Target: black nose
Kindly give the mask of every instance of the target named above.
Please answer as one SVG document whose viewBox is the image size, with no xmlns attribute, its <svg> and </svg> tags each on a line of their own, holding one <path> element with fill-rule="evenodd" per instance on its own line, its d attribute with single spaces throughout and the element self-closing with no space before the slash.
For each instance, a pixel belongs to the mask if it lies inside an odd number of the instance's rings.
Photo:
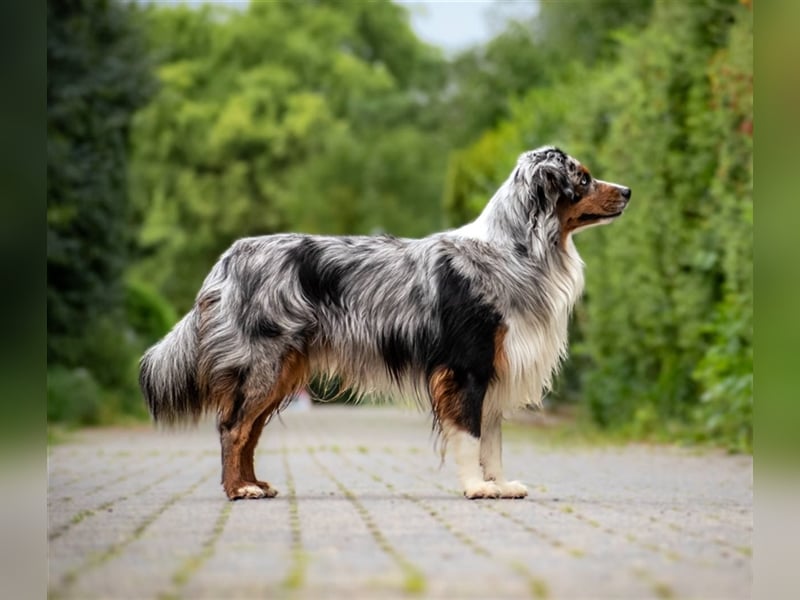
<svg viewBox="0 0 800 600">
<path fill-rule="evenodd" d="M 632 193 L 630 188 L 624 187 L 621 190 L 621 194 L 624 198 L 629 199 L 630 199 Z"/>
</svg>

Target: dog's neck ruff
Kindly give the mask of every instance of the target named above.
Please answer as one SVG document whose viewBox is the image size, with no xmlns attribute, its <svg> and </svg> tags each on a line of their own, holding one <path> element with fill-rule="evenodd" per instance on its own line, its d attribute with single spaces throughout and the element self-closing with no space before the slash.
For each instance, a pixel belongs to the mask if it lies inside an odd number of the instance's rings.
<svg viewBox="0 0 800 600">
<path fill-rule="evenodd" d="M 566 309 L 569 313 L 583 291 L 583 263 L 569 233 L 561 243 L 559 222 L 555 215 L 537 215 L 531 216 L 519 214 L 525 210 L 525 201 L 519 197 L 520 192 L 514 184 L 513 172 L 491 199 L 479 216 L 473 221 L 451 232 L 455 236 L 481 241 L 506 254 L 509 261 L 514 262 L 516 267 L 534 271 L 540 276 L 530 280 L 530 287 L 553 287 L 545 292 L 553 292 L 553 309 Z M 524 255 L 520 255 L 517 249 L 524 249 Z"/>
</svg>

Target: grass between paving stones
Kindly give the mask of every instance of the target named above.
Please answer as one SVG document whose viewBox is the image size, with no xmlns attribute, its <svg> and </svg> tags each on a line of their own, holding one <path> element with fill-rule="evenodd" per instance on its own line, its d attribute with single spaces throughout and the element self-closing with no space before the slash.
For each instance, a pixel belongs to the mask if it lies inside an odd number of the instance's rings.
<svg viewBox="0 0 800 600">
<path fill-rule="evenodd" d="M 128 471 L 109 481 L 94 487 L 87 491 L 83 496 L 90 496 L 110 486 L 115 485 L 135 476 L 152 469 L 150 465 L 129 471 Z"/>
<path fill-rule="evenodd" d="M 113 503 L 107 503 L 100 506 L 95 509 L 84 509 L 75 514 L 69 521 L 69 524 L 75 525 L 81 522 L 86 518 L 92 516 L 96 514 L 96 510 L 101 510 L 109 506 L 113 506 Z M 52 539 L 63 533 L 67 528 L 62 528 L 57 532 L 59 533 L 48 536 L 48 539 Z"/>
<path fill-rule="evenodd" d="M 57 483 L 52 482 L 48 476 L 48 489 L 56 487 L 60 489 L 64 489 L 69 487 L 85 478 L 85 473 L 81 472 L 64 481 Z M 93 475 L 98 476 L 103 476 L 116 469 L 109 466 L 93 471 Z M 68 498 L 60 498 L 59 501 L 66 501 Z M 82 495 L 88 495 L 88 492 L 87 492 Z"/>
<path fill-rule="evenodd" d="M 394 560 L 403 574 L 404 579 L 402 588 L 405 593 L 414 595 L 421 594 L 425 591 L 427 584 L 423 573 L 407 560 L 389 541 L 377 525 L 362 502 L 339 480 L 333 474 L 318 458 L 314 450 L 309 450 L 309 454 L 314 462 L 339 489 L 350 502 L 375 541 L 382 551 Z M 334 453 L 339 454 L 338 448 Z"/>
<path fill-rule="evenodd" d="M 194 573 L 213 556 L 216 544 L 224 530 L 230 515 L 232 508 L 232 502 L 226 500 L 223 504 L 214 526 L 210 535 L 203 543 L 199 552 L 187 558 L 175 572 L 172 577 L 174 589 L 167 593 L 160 596 L 161 600 L 172 600 L 180 597 L 180 591 L 186 584 Z"/>
<path fill-rule="evenodd" d="M 185 490 L 176 494 L 171 497 L 155 511 L 142 520 L 130 535 L 110 545 L 106 550 L 90 555 L 82 564 L 68 572 L 62 577 L 59 588 L 51 589 L 48 593 L 49 598 L 58 598 L 63 592 L 74 584 L 78 577 L 92 569 L 100 566 L 119 554 L 124 548 L 138 539 L 165 511 L 197 489 L 201 484 L 212 477 L 213 473 L 203 475 L 195 484 Z"/>
<path fill-rule="evenodd" d="M 91 495 L 109 486 L 123 481 L 135 475 L 137 475 L 151 468 L 147 466 L 138 469 L 127 471 L 121 475 L 109 481 L 99 485 L 81 494 L 84 497 Z M 85 477 L 85 473 L 81 473 L 68 480 L 59 484 L 58 487 L 62 489 L 67 487 L 81 480 Z M 111 471 L 118 471 L 119 465 L 111 465 L 93 472 L 95 476 L 100 475 L 104 475 Z M 78 460 L 74 456 L 71 460 Z M 62 501 L 68 500 L 65 498 L 61 498 Z"/>
<path fill-rule="evenodd" d="M 427 502 L 404 492 L 399 492 L 401 497 L 417 505 L 425 511 L 440 525 L 464 545 L 476 554 L 488 558 L 494 558 L 490 551 L 462 531 L 457 529 Z M 546 581 L 532 574 L 524 564 L 517 562 L 509 564 L 511 568 L 526 581 L 532 596 L 537 599 L 544 599 L 549 596 L 548 587 Z M 355 469 L 381 483 L 390 491 L 395 492 L 395 486 L 361 465 L 355 463 L 346 456 L 342 458 Z M 451 491 L 441 487 L 445 491 Z"/>
<path fill-rule="evenodd" d="M 288 492 L 289 514 L 291 541 L 291 567 L 281 585 L 288 590 L 299 590 L 304 585 L 308 559 L 307 553 L 303 549 L 301 525 L 299 515 L 299 508 L 294 480 L 288 459 L 288 450 L 284 447 L 282 453 L 282 459 L 286 475 L 286 480 Z"/>
<path fill-rule="evenodd" d="M 495 505 L 484 501 L 480 503 L 481 507 L 495 512 L 513 522 L 523 529 L 538 536 L 556 548 L 565 549 L 568 554 L 576 558 L 580 558 L 586 555 L 584 550 L 576 548 L 565 548 L 560 541 L 538 530 Z M 657 579 L 644 568 L 636 568 L 633 573 L 638 577 L 648 583 L 656 597 L 667 600 L 674 596 L 672 590 L 668 584 Z M 678 560 L 679 556 L 674 551 L 665 551 L 657 546 L 640 541 L 631 534 L 626 534 L 628 539 L 644 548 L 658 553 L 670 560 Z M 538 578 L 532 578 L 530 590 L 534 598 L 547 598 L 549 594 L 546 582 Z M 561 512 L 574 517 L 596 528 L 600 527 L 599 523 L 575 511 L 570 505 L 562 507 Z M 409 474 L 420 480 L 428 482 L 430 481 L 415 473 L 404 471 L 395 465 L 390 465 L 393 469 Z M 456 492 L 440 484 L 433 482 L 434 486 L 443 491 Z M 606 527 L 603 532 L 618 535 L 615 531 Z M 514 563 L 517 568 L 525 566 L 518 563 Z"/>
<path fill-rule="evenodd" d="M 680 555 L 674 550 L 662 548 L 655 544 L 644 542 L 631 533 L 627 533 L 623 537 L 628 541 L 644 549 L 658 554 L 670 561 L 676 561 L 681 560 Z M 605 533 L 619 537 L 624 535 L 608 527 L 603 528 L 596 520 L 587 517 L 570 506 L 566 505 L 560 509 L 561 513 L 572 517 L 594 528 L 599 528 Z M 392 463 L 391 468 L 411 475 L 419 480 L 431 483 L 440 490 L 454 493 L 458 492 L 438 483 L 432 482 L 418 474 L 404 471 Z M 509 514 L 499 509 L 492 503 L 481 502 L 481 506 L 498 513 L 507 518 L 512 518 Z M 565 549 L 570 555 L 581 558 L 586 553 L 580 549 Z M 561 546 L 561 542 L 553 539 L 552 544 L 557 547 Z M 511 519 L 520 525 L 532 529 L 518 520 Z"/>
<path fill-rule="evenodd" d="M 650 542 L 646 542 L 630 532 L 623 534 L 611 528 L 606 527 L 601 530 L 612 536 L 622 537 L 627 541 L 641 548 L 659 555 L 671 562 L 676 562 L 683 559 L 678 552 L 668 548 L 663 548 L 656 544 Z M 572 515 L 579 520 L 586 522 L 587 518 L 578 512 Z"/>
<path fill-rule="evenodd" d="M 567 505 L 560 509 L 561 513 L 572 517 L 594 528 L 598 528 L 605 533 L 617 537 L 623 536 L 628 541 L 641 548 L 657 554 L 668 560 L 673 562 L 681 560 L 681 556 L 675 551 L 671 549 L 661 547 L 655 544 L 642 541 L 632 533 L 623 534 L 609 527 L 603 527 L 595 520 L 587 517 L 575 509 L 571 506 Z M 484 502 L 480 505 L 509 518 L 512 517 L 492 504 Z M 566 549 L 569 554 L 576 557 L 581 557 L 585 555 L 584 551 L 580 549 Z M 449 489 L 437 483 L 433 483 L 434 486 L 444 491 L 450 491 Z M 415 473 L 410 474 L 424 481 L 429 481 Z M 557 540 L 553 540 L 553 545 L 560 546 L 562 543 Z M 554 509 L 547 507 L 545 508 L 552 512 Z M 393 468 L 398 469 L 394 465 Z M 518 524 L 523 525 L 519 521 Z"/>
<path fill-rule="evenodd" d="M 672 590 L 668 584 L 657 579 L 644 568 L 635 568 L 632 573 L 650 585 L 656 597 L 664 599 L 668 599 L 674 596 Z M 507 518 L 527 531 L 534 533 L 547 540 L 555 547 L 563 547 L 561 542 L 543 534 L 491 503 L 484 501 L 479 505 Z M 625 537 L 629 541 L 647 550 L 657 553 L 671 561 L 676 561 L 680 559 L 679 555 L 674 551 L 662 549 L 654 544 L 643 542 L 628 532 Z M 595 528 L 600 527 L 597 522 L 586 517 L 570 506 L 566 506 L 561 509 L 562 514 L 569 515 Z M 539 585 L 536 581 L 532 582 L 531 590 L 536 598 L 548 597 L 537 595 L 542 593 L 547 594 L 546 582 L 542 580 L 536 580 L 545 585 Z M 585 556 L 585 551 L 578 549 L 565 549 L 570 555 L 579 558 Z M 395 465 L 390 465 L 394 470 L 404 472 L 429 483 L 429 480 L 417 474 L 404 471 Z M 609 528 L 602 528 L 605 533 L 619 536 L 619 533 Z M 440 484 L 433 482 L 434 486 L 444 491 L 453 491 Z"/>
<path fill-rule="evenodd" d="M 543 579 L 535 577 L 531 577 L 530 572 L 524 564 L 519 562 L 513 562 L 511 566 L 524 578 L 528 579 L 529 589 L 532 597 L 538 600 L 545 600 L 550 597 L 550 593 L 547 583 Z"/>
<path fill-rule="evenodd" d="M 633 574 L 650 586 L 655 596 L 656 597 L 662 600 L 669 600 L 675 597 L 675 594 L 671 587 L 665 582 L 658 580 L 647 570 L 641 567 L 635 567 L 630 570 Z"/>
<path fill-rule="evenodd" d="M 117 503 L 127 500 L 130 495 L 137 496 L 147 491 L 172 476 L 172 473 L 167 473 L 143 487 L 136 490 L 130 494 L 126 495 L 121 495 L 103 503 L 93 508 L 81 510 L 75 514 L 64 524 L 53 529 L 48 535 L 48 541 L 53 541 L 61 536 L 74 526 L 89 518 L 106 511 L 112 510 Z M 113 485 L 116 483 L 134 475 L 141 471 L 135 471 L 126 475 L 100 487 L 100 489 L 109 485 Z"/>
<path fill-rule="evenodd" d="M 540 539 L 555 549 L 566 552 L 571 556 L 575 558 L 583 558 L 586 554 L 585 550 L 579 548 L 567 547 L 559 540 L 539 529 L 534 527 L 496 505 L 485 503 L 480 506 L 492 511 L 515 524 L 516 526 Z"/>
<path fill-rule="evenodd" d="M 646 582 L 651 586 L 657 598 L 672 598 L 671 590 L 668 584 L 658 580 L 644 568 L 639 568 L 633 573 L 638 577 Z M 642 541 L 629 533 L 624 536 L 628 541 L 644 549 L 654 552 L 671 561 L 680 560 L 680 556 L 672 550 L 665 550 L 653 544 Z M 562 514 L 569 515 L 594 528 L 600 528 L 604 533 L 618 537 L 622 534 L 610 528 L 603 528 L 597 521 L 588 518 L 579 512 L 575 511 L 571 506 L 566 506 L 561 509 Z M 578 549 L 567 549 L 568 553 L 577 558 L 585 556 L 585 551 Z M 507 515 L 511 519 L 527 529 L 530 528 L 520 521 Z M 489 509 L 500 510 L 490 504 L 485 504 Z M 558 540 L 553 540 L 559 544 Z"/>
<path fill-rule="evenodd" d="M 663 518 L 652 515 L 648 517 L 651 522 L 664 526 L 685 536 L 701 540 L 707 540 L 708 538 L 697 534 L 692 530 Z M 714 544 L 724 549 L 738 553 L 748 557 L 752 557 L 752 548 L 748 546 L 735 545 L 722 538 L 717 537 L 710 540 Z M 606 503 L 598 504 L 607 508 L 612 508 Z"/>
<path fill-rule="evenodd" d="M 502 504 L 508 501 L 503 500 L 498 503 L 493 502 L 481 501 L 478 505 L 483 509 L 487 509 L 514 523 L 516 525 L 547 543 L 557 550 L 561 550 L 576 558 L 584 557 L 586 553 L 583 549 L 565 547 L 561 541 L 530 525 L 501 508 L 497 504 Z M 402 469 L 394 464 L 388 465 L 391 469 L 411 476 L 419 480 L 431 484 L 441 491 L 453 494 L 460 494 L 459 490 L 445 486 L 437 482 L 433 482 L 415 472 Z"/>
</svg>

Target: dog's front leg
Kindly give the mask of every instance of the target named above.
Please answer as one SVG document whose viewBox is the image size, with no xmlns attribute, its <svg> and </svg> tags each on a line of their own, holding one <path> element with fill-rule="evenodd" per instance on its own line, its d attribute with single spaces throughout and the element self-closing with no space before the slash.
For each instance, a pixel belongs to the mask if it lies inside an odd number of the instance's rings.
<svg viewBox="0 0 800 600">
<path fill-rule="evenodd" d="M 502 414 L 484 414 L 480 442 L 480 460 L 483 470 L 483 478 L 496 484 L 501 498 L 522 498 L 528 495 L 528 491 L 525 485 L 518 481 L 510 481 L 506 480 L 503 473 L 502 458 Z"/>
<path fill-rule="evenodd" d="M 429 382 L 433 403 L 433 407 L 445 439 L 445 446 L 454 456 L 458 471 L 458 476 L 465 496 L 470 499 L 481 498 L 496 498 L 500 496 L 500 490 L 495 483 L 484 479 L 480 461 L 480 442 L 482 410 L 485 392 L 488 386 L 488 377 L 480 378 L 470 371 L 456 373 L 453 369 L 442 367 L 434 372 Z"/>
<path fill-rule="evenodd" d="M 448 442 L 452 447 L 458 471 L 458 476 L 465 496 L 470 499 L 485 498 L 499 498 L 501 493 L 495 482 L 484 479 L 480 463 L 480 457 L 481 439 L 473 436 L 467 431 L 453 426 L 448 435 Z"/>
</svg>

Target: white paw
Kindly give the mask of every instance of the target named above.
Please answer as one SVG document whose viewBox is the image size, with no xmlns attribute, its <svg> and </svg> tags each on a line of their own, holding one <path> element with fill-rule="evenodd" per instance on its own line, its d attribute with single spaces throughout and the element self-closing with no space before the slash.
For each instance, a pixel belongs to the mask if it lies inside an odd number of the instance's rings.
<svg viewBox="0 0 800 600">
<path fill-rule="evenodd" d="M 468 499 L 489 498 L 498 498 L 501 494 L 499 487 L 494 482 L 475 479 L 467 481 L 464 486 L 464 494 Z"/>
<path fill-rule="evenodd" d="M 501 498 L 525 498 L 528 494 L 528 490 L 525 485 L 518 481 L 502 481 L 500 482 L 495 482 L 499 489 Z"/>
<path fill-rule="evenodd" d="M 256 499 L 265 497 L 267 495 L 265 491 L 260 487 L 256 485 L 246 485 L 237 489 L 236 497 L 243 498 L 247 498 Z"/>
</svg>

